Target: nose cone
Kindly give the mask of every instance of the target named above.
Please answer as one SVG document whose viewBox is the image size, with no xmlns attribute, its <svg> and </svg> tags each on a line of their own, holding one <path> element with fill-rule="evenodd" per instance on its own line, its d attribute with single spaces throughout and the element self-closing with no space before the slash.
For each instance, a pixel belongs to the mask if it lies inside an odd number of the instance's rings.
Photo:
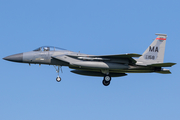
<svg viewBox="0 0 180 120">
<path fill-rule="evenodd" d="M 21 54 L 16 54 L 8 56 L 2 59 L 15 62 L 23 62 L 23 53 L 19 53 Z"/>
</svg>

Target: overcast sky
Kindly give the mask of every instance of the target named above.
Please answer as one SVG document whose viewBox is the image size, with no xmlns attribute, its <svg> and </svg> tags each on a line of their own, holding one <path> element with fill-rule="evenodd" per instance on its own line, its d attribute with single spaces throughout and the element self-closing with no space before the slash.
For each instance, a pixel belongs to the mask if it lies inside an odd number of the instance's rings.
<svg viewBox="0 0 180 120">
<path fill-rule="evenodd" d="M 32 0 L 28 1 L 20 0 L 0 0 L 0 47 L 1 51 L 0 58 L 0 119 L 3 120 L 60 120 L 125 120 L 180 120 L 180 84 L 179 63 L 180 59 L 179 54 L 179 48 L 180 42 L 179 38 L 180 30 L 180 0 L 153 0 L 149 1 L 137 0 L 91 0 L 87 1 L 83 0 L 53 0 L 49 1 L 43 0 Z M 156 73 L 130 74 L 124 77 L 112 78 L 111 84 L 107 87 L 103 86 L 102 81 L 103 77 L 94 77 L 82 76 L 71 73 L 69 67 L 63 67 L 63 73 L 60 73 L 62 80 L 59 84 L 56 81 L 57 74 L 53 66 L 43 65 L 31 65 L 9 62 L 2 59 L 2 58 L 13 54 L 31 51 L 41 46 L 47 45 L 61 47 L 73 51 L 87 54 L 102 55 L 132 53 L 142 54 L 156 37 L 155 33 L 164 33 L 168 35 L 166 46 L 164 62 L 174 62 L 178 64 L 169 68 L 173 74 L 165 75 Z"/>
</svg>

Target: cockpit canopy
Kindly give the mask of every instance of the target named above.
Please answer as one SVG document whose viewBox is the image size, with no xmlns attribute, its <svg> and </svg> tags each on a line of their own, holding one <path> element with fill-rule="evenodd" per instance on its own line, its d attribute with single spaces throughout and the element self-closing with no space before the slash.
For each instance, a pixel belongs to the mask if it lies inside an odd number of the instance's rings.
<svg viewBox="0 0 180 120">
<path fill-rule="evenodd" d="M 61 48 L 50 46 L 44 46 L 40 47 L 32 51 L 53 51 L 66 50 Z"/>
</svg>

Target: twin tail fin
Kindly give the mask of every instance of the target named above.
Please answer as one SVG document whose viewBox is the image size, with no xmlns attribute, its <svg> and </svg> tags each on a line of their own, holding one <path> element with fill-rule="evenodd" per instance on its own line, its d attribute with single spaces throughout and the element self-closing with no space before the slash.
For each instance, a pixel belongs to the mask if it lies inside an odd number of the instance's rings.
<svg viewBox="0 0 180 120">
<path fill-rule="evenodd" d="M 139 59 L 135 60 L 138 62 L 135 64 L 140 65 L 148 65 L 160 63 L 163 63 L 164 59 L 165 48 L 167 35 L 165 34 L 155 34 L 158 35 L 156 38 L 151 44 L 145 51 Z"/>
</svg>

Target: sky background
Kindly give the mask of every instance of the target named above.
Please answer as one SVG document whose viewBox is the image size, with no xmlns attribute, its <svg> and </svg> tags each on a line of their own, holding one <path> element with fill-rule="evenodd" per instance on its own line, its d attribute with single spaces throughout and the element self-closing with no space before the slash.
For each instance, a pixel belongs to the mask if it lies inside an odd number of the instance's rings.
<svg viewBox="0 0 180 120">
<path fill-rule="evenodd" d="M 180 0 L 152 0 L 148 1 L 140 0 L 91 0 L 87 1 L 83 0 L 32 0 L 28 1 L 22 0 L 0 0 L 0 47 L 1 51 L 0 58 L 0 115 L 1 120 L 65 120 L 154 120 L 180 120 L 180 84 L 179 63 L 180 59 L 179 55 L 180 15 Z M 107 87 L 103 86 L 101 77 L 94 77 L 82 76 L 71 73 L 69 67 L 63 67 L 63 73 L 60 73 L 62 80 L 59 84 L 56 81 L 57 74 L 53 66 L 43 65 L 31 65 L 9 62 L 2 59 L 2 58 L 13 54 L 31 51 L 41 46 L 48 45 L 64 48 L 72 51 L 96 55 L 120 54 L 129 53 L 135 53 L 142 54 L 156 37 L 155 33 L 164 33 L 168 35 L 165 54 L 164 62 L 174 62 L 178 64 L 170 68 L 172 74 L 168 75 L 159 74 L 155 73 L 133 74 L 123 77 L 112 78 L 111 84 Z"/>
</svg>

